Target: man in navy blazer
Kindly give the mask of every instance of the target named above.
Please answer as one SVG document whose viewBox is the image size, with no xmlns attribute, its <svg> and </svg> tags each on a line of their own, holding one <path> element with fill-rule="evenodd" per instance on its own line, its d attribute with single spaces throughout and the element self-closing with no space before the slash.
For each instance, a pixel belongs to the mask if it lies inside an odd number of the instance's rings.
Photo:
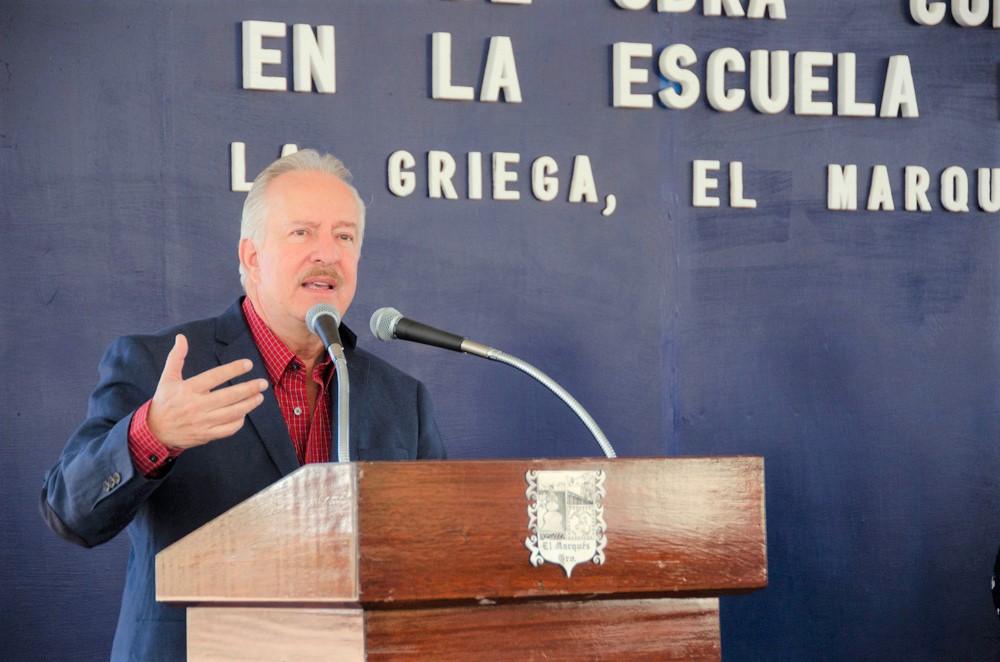
<svg viewBox="0 0 1000 662">
<path fill-rule="evenodd" d="M 45 477 L 41 498 L 42 515 L 60 536 L 87 547 L 102 544 L 126 528 L 132 542 L 121 609 L 111 657 L 116 660 L 178 660 L 185 655 L 185 611 L 155 601 L 154 559 L 159 551 L 299 467 L 304 458 L 330 458 L 330 421 L 336 422 L 336 409 L 327 388 L 332 368 L 320 340 L 305 327 L 305 313 L 314 303 L 330 303 L 343 315 L 353 299 L 364 228 L 364 205 L 349 181 L 350 174 L 335 157 L 307 150 L 276 161 L 257 177 L 245 202 L 240 245 L 240 273 L 248 296 L 235 302 L 218 317 L 192 322 L 153 335 L 121 337 L 112 344 L 101 363 L 99 383 L 91 397 L 87 417 Z M 421 383 L 356 346 L 356 335 L 341 325 L 350 386 L 351 460 L 398 460 L 446 457 L 427 390 Z M 289 357 L 285 373 L 273 374 L 273 359 L 265 366 L 264 353 Z M 291 431 L 304 411 L 309 419 L 308 436 Z M 292 408 L 296 396 L 305 406 Z M 327 432 L 320 441 L 315 430 Z"/>
</svg>

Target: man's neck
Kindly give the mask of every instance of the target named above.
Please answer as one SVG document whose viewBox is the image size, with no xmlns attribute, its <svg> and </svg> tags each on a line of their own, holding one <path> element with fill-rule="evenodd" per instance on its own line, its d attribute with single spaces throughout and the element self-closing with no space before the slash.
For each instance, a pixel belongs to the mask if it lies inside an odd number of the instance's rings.
<svg viewBox="0 0 1000 662">
<path fill-rule="evenodd" d="M 325 355 L 324 348 L 321 341 L 317 342 L 312 342 L 312 340 L 317 338 L 314 334 L 308 334 L 313 337 L 308 343 L 296 344 L 288 339 L 283 337 L 275 330 L 275 334 L 302 363 L 306 369 L 306 374 L 311 374 L 314 367 L 324 361 Z"/>
<path fill-rule="evenodd" d="M 272 318 L 255 297 L 248 293 L 248 299 L 259 317 L 273 334 L 279 340 L 301 361 L 309 374 L 315 366 L 325 361 L 325 349 L 321 340 L 316 334 L 311 333 L 303 323 L 299 324 L 286 325 L 290 328 L 285 328 Z"/>
</svg>

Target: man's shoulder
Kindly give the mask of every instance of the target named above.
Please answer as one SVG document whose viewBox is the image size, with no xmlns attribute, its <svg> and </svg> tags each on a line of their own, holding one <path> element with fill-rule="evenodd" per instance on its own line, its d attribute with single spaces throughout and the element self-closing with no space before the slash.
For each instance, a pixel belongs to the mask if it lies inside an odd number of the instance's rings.
<svg viewBox="0 0 1000 662">
<path fill-rule="evenodd" d="M 219 334 L 232 333 L 241 333 L 248 330 L 240 308 L 240 302 L 238 300 L 219 315 L 184 322 L 149 333 L 134 333 L 121 336 L 118 340 L 124 339 L 145 344 L 158 344 L 164 342 L 172 345 L 177 334 L 183 334 L 189 337 L 213 337 Z"/>
<path fill-rule="evenodd" d="M 380 389 L 387 389 L 391 392 L 411 394 L 426 388 L 421 380 L 397 367 L 388 361 L 370 352 L 357 344 L 347 352 L 347 361 L 352 375 L 362 378 L 367 385 Z"/>
<path fill-rule="evenodd" d="M 401 382 L 418 382 L 415 378 L 387 361 L 359 346 L 355 346 L 351 351 L 348 360 L 349 366 L 352 361 L 357 365 L 364 366 L 370 376 L 383 380 Z"/>
<path fill-rule="evenodd" d="M 133 352 L 141 348 L 155 356 L 166 353 L 173 347 L 176 335 L 183 334 L 188 340 L 189 352 L 204 348 L 209 340 L 219 339 L 227 340 L 248 331 L 238 300 L 219 315 L 180 323 L 154 332 L 128 334 L 120 336 L 113 341 L 109 349 L 109 354 L 124 352 Z"/>
</svg>

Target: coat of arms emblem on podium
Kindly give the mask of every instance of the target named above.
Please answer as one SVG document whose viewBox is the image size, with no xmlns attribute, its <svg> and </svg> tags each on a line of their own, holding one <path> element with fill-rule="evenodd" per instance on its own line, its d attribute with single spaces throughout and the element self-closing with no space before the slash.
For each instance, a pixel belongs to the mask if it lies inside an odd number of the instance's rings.
<svg viewBox="0 0 1000 662">
<path fill-rule="evenodd" d="M 530 563 L 537 568 L 547 561 L 562 566 L 569 578 L 575 565 L 589 561 L 599 565 L 605 562 L 604 550 L 607 542 L 603 503 L 605 473 L 601 471 L 542 471 L 530 470 L 526 473 L 529 523 L 532 534 L 524 542 L 530 553 Z"/>
</svg>

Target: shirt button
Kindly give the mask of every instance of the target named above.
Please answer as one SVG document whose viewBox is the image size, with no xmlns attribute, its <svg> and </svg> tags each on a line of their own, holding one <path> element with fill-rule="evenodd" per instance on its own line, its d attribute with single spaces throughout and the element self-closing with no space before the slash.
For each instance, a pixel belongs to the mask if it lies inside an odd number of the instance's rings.
<svg viewBox="0 0 1000 662">
<path fill-rule="evenodd" d="M 159 462 L 158 461 L 158 456 L 154 454 L 150 454 L 152 455 L 149 455 L 149 461 L 153 463 Z"/>
<path fill-rule="evenodd" d="M 301 415 L 302 413 L 302 408 L 300 407 L 295 407 L 293 410 L 294 414 L 297 416 Z"/>
</svg>

